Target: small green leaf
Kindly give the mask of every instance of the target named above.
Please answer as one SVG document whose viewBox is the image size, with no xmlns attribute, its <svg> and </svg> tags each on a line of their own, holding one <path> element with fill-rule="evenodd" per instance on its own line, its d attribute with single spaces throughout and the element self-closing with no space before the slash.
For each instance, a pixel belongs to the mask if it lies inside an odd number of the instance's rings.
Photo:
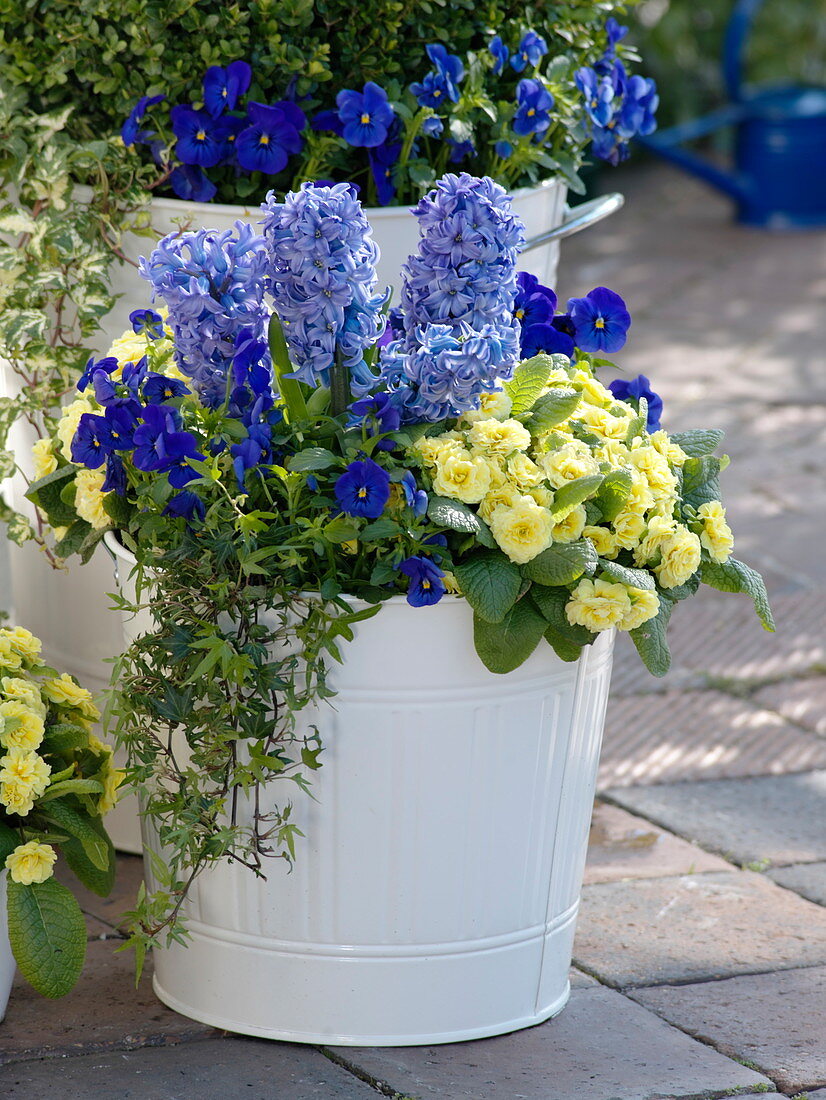
<svg viewBox="0 0 826 1100">
<path fill-rule="evenodd" d="M 518 567 L 497 550 L 478 551 L 454 568 L 454 572 L 465 597 L 475 612 L 488 623 L 500 623 L 519 597 L 522 584 L 522 576 Z"/>
<path fill-rule="evenodd" d="M 595 502 L 599 508 L 604 522 L 612 522 L 622 509 L 630 492 L 633 481 L 633 477 L 629 469 L 616 469 L 609 472 L 604 478 L 595 498 Z"/>
<path fill-rule="evenodd" d="M 542 585 L 568 585 L 588 571 L 590 566 L 596 566 L 597 556 L 592 543 L 588 539 L 572 543 L 552 545 L 522 567 L 523 574 L 530 579 Z"/>
<path fill-rule="evenodd" d="M 359 540 L 364 543 L 378 542 L 398 535 L 402 533 L 403 529 L 400 525 L 387 516 L 382 516 L 364 527 L 358 535 Z"/>
<path fill-rule="evenodd" d="M 536 402 L 526 426 L 533 437 L 544 433 L 566 420 L 576 409 L 580 401 L 580 393 L 571 388 L 561 387 L 553 390 Z"/>
<path fill-rule="evenodd" d="M 109 860 L 109 851 L 106 842 L 92 825 L 89 816 L 78 811 L 59 800 L 49 804 L 43 816 L 79 841 L 88 859 L 101 871 L 107 871 Z"/>
<path fill-rule="evenodd" d="M 629 633 L 631 639 L 648 670 L 656 677 L 662 677 L 668 672 L 671 662 L 671 656 L 666 636 L 673 605 L 672 601 L 659 593 L 659 609 L 657 615 Z"/>
<path fill-rule="evenodd" d="M 91 862 L 86 853 L 82 844 L 78 839 L 71 837 L 61 844 L 61 853 L 70 868 L 83 885 L 101 897 L 106 897 L 110 894 L 114 884 L 117 868 L 115 853 L 101 818 L 89 817 L 89 825 L 100 837 L 106 847 L 108 863 L 105 869 L 101 869 Z"/>
<path fill-rule="evenodd" d="M 726 433 L 720 429 L 695 429 L 669 436 L 670 441 L 680 446 L 685 453 L 692 457 L 699 457 L 712 454 L 720 444 Z"/>
<path fill-rule="evenodd" d="M 7 857 L 16 847 L 22 843 L 19 834 L 3 822 L 0 822 L 0 872 L 1 874 Z"/>
<path fill-rule="evenodd" d="M 295 472 L 316 471 L 324 470 L 337 464 L 339 460 L 329 449 L 321 447 L 309 447 L 298 452 L 289 458 L 286 464 L 288 470 Z"/>
<path fill-rule="evenodd" d="M 348 542 L 358 537 L 359 533 L 359 529 L 354 520 L 344 516 L 338 516 L 325 525 L 323 532 L 325 537 L 331 542 L 337 543 Z"/>
<path fill-rule="evenodd" d="M 477 653 L 484 664 L 492 673 L 505 674 L 520 666 L 535 650 L 547 627 L 547 623 L 530 601 L 523 598 L 510 610 L 501 623 L 489 623 L 475 613 L 474 618 L 474 640 Z"/>
<path fill-rule="evenodd" d="M 602 474 L 593 474 L 578 478 L 567 483 L 555 491 L 551 511 L 552 515 L 557 522 L 564 518 L 578 505 L 597 493 L 604 479 Z"/>
<path fill-rule="evenodd" d="M 719 478 L 719 473 L 721 469 L 721 460 L 714 456 L 707 455 L 695 458 L 689 458 L 682 468 L 682 496 L 685 503 L 697 509 L 701 504 L 720 499 Z"/>
<path fill-rule="evenodd" d="M 720 591 L 746 594 L 751 597 L 757 614 L 764 628 L 772 633 L 775 629 L 775 623 L 770 607 L 764 582 L 760 574 L 735 558 L 725 563 L 702 562 L 700 570 L 701 579 L 704 583 Z"/>
<path fill-rule="evenodd" d="M 83 967 L 86 949 L 86 929 L 83 914 L 71 892 L 52 878 L 42 883 L 26 885 L 8 881 L 8 931 L 13 954 L 23 976 L 39 993 L 50 998 L 58 998 L 69 992 L 77 982 Z"/>
<path fill-rule="evenodd" d="M 644 570 L 624 566 L 616 562 L 600 558 L 597 567 L 611 580 L 635 588 L 652 591 L 655 589 L 655 582 L 651 574 Z"/>
<path fill-rule="evenodd" d="M 512 400 L 511 415 L 516 416 L 531 409 L 547 382 L 553 368 L 553 362 L 549 354 L 541 353 L 518 364 L 511 379 L 502 387 Z"/>
</svg>

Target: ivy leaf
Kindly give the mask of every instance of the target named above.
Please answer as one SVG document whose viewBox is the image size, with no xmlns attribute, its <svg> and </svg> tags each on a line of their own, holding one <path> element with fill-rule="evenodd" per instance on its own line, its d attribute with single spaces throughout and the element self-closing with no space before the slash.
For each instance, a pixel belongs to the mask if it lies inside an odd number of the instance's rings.
<svg viewBox="0 0 826 1100">
<path fill-rule="evenodd" d="M 493 673 L 504 674 L 514 670 L 526 661 L 536 648 L 547 627 L 545 620 L 529 600 L 524 599 L 517 602 L 500 623 L 490 623 L 474 613 L 474 640 L 476 651 L 485 666 Z"/>
<path fill-rule="evenodd" d="M 489 623 L 500 623 L 512 608 L 520 593 L 522 582 L 522 576 L 518 567 L 498 551 L 479 551 L 454 568 L 454 572 L 464 595 L 476 614 Z"/>
<path fill-rule="evenodd" d="M 504 383 L 504 390 L 512 399 L 511 415 L 516 416 L 531 409 L 547 382 L 553 368 L 553 362 L 549 354 L 540 353 L 518 364 L 511 379 Z"/>
<path fill-rule="evenodd" d="M 635 588 L 651 591 L 655 590 L 655 582 L 651 574 L 644 570 L 624 566 L 616 562 L 600 558 L 597 567 L 613 581 Z"/>
<path fill-rule="evenodd" d="M 775 623 L 770 607 L 764 582 L 760 574 L 736 559 L 730 559 L 725 563 L 702 562 L 700 570 L 702 582 L 720 591 L 747 594 L 752 599 L 757 615 L 766 631 L 775 632 Z"/>
<path fill-rule="evenodd" d="M 597 493 L 604 479 L 602 474 L 584 476 L 568 482 L 555 492 L 553 502 L 550 510 L 555 521 L 559 521 L 569 514 L 576 506 Z"/>
<path fill-rule="evenodd" d="M 668 672 L 671 662 L 671 656 L 666 635 L 668 625 L 673 607 L 672 601 L 659 593 L 659 609 L 657 615 L 629 633 L 634 645 L 647 668 L 655 677 L 662 677 Z"/>
<path fill-rule="evenodd" d="M 699 457 L 712 454 L 723 440 L 725 433 L 722 429 L 695 429 L 669 436 L 670 441 L 680 446 L 685 453 L 691 457 Z"/>
<path fill-rule="evenodd" d="M 572 388 L 554 388 L 550 393 L 541 398 L 533 407 L 531 417 L 525 424 L 532 436 L 540 435 L 566 420 L 576 409 L 580 401 L 580 393 Z"/>
<path fill-rule="evenodd" d="M 531 580 L 543 585 L 568 585 L 577 579 L 591 567 L 596 565 L 597 556 L 592 543 L 588 539 L 566 544 L 554 544 L 521 567 L 523 574 Z"/>
<path fill-rule="evenodd" d="M 83 915 L 76 900 L 68 889 L 51 878 L 40 884 L 25 885 L 8 881 L 8 932 L 13 954 L 23 976 L 41 994 L 50 998 L 62 997 L 73 988 L 82 971 L 86 949 L 86 929 Z"/>
<path fill-rule="evenodd" d="M 294 472 L 321 471 L 337 464 L 339 460 L 329 449 L 321 447 L 310 447 L 302 450 L 290 457 L 286 464 L 288 470 Z"/>
<path fill-rule="evenodd" d="M 609 472 L 604 478 L 594 500 L 599 507 L 603 521 L 612 522 L 622 509 L 630 492 L 634 480 L 629 469 L 617 469 Z"/>
</svg>

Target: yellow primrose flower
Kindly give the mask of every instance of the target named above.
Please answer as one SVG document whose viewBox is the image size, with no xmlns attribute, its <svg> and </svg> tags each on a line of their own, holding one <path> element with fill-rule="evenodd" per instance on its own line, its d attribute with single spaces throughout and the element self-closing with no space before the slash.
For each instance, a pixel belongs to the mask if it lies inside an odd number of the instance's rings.
<svg viewBox="0 0 826 1100">
<path fill-rule="evenodd" d="M 601 526 L 585 526 L 582 531 L 582 536 L 591 540 L 599 556 L 608 559 L 615 558 L 620 549 L 615 536 L 610 530 Z"/>
<path fill-rule="evenodd" d="M 28 630 L 18 626 L 3 629 L 2 635 L 7 638 L 13 650 L 24 660 L 28 662 L 34 662 L 39 658 L 42 647 L 42 642 Z"/>
<path fill-rule="evenodd" d="M 444 458 L 451 454 L 463 454 L 466 450 L 460 437 L 454 431 L 435 437 L 424 437 L 416 441 L 413 448 L 419 455 L 426 465 L 435 466 L 440 458 Z"/>
<path fill-rule="evenodd" d="M 584 505 L 578 505 L 562 519 L 553 526 L 552 535 L 554 543 L 567 543 L 575 541 L 582 535 L 586 522 L 586 510 Z"/>
<path fill-rule="evenodd" d="M 44 681 L 41 689 L 43 694 L 46 698 L 60 706 L 78 708 L 86 718 L 96 721 L 100 718 L 100 712 L 93 702 L 92 694 L 87 689 L 79 686 L 68 674 L 64 673 L 57 677 Z"/>
<path fill-rule="evenodd" d="M 571 377 L 565 369 L 561 368 L 553 368 L 550 373 L 544 388 L 541 392 L 540 396 L 544 396 L 551 392 L 555 388 L 562 386 L 569 386 L 571 382 Z"/>
<path fill-rule="evenodd" d="M 635 565 L 641 565 L 652 561 L 659 552 L 664 541 L 676 531 L 676 524 L 671 516 L 663 516 L 656 515 L 648 517 L 646 533 L 634 551 Z"/>
<path fill-rule="evenodd" d="M 699 537 L 702 546 L 707 549 L 712 560 L 718 563 L 725 563 L 730 557 L 734 543 L 733 535 L 726 521 L 726 512 L 720 501 L 712 501 L 702 504 L 698 509 L 698 515 L 703 520 L 704 528 Z"/>
<path fill-rule="evenodd" d="M 43 702 L 40 690 L 36 683 L 30 680 L 17 677 L 3 677 L 1 682 L 3 694 L 10 700 L 15 700 L 23 703 L 45 719 L 47 708 Z"/>
<path fill-rule="evenodd" d="M 508 477 L 523 491 L 527 491 L 541 483 L 544 478 L 543 470 L 523 452 L 518 452 L 507 459 L 506 465 Z"/>
<path fill-rule="evenodd" d="M 0 717 L 3 723 L 0 733 L 0 743 L 5 749 L 17 748 L 29 750 L 36 750 L 42 742 L 45 730 L 43 717 L 20 700 L 10 700 L 0 704 Z"/>
<path fill-rule="evenodd" d="M 550 509 L 553 503 L 554 495 L 546 485 L 538 485 L 527 490 L 527 495 L 529 496 L 544 508 Z"/>
<path fill-rule="evenodd" d="M 617 625 L 620 630 L 629 631 L 637 628 L 647 621 L 656 616 L 659 610 L 660 601 L 655 591 L 626 586 L 626 591 L 631 602 L 631 609 Z"/>
<path fill-rule="evenodd" d="M 52 451 L 52 441 L 48 438 L 37 439 L 32 447 L 33 467 L 34 479 L 37 480 L 50 474 L 57 468 L 57 460 Z"/>
<path fill-rule="evenodd" d="M 71 450 L 71 444 L 78 427 L 81 416 L 85 413 L 94 413 L 94 407 L 88 398 L 81 395 L 64 408 L 59 422 L 56 429 L 56 433 L 61 445 L 61 453 L 68 461 L 72 461 Z"/>
<path fill-rule="evenodd" d="M 569 482 L 582 477 L 599 473 L 599 465 L 584 442 L 573 440 L 557 450 L 549 452 L 541 456 L 540 462 L 550 485 L 556 490 Z"/>
<path fill-rule="evenodd" d="M 489 524 L 495 511 L 500 507 L 512 507 L 520 500 L 521 495 L 516 486 L 504 481 L 501 485 L 491 487 L 480 504 L 478 511 L 480 516 Z"/>
<path fill-rule="evenodd" d="M 646 523 L 644 514 L 624 507 L 611 522 L 617 545 L 623 549 L 634 549 L 639 543 L 645 529 Z"/>
<path fill-rule="evenodd" d="M 442 581 L 447 593 L 453 595 L 461 595 L 461 589 L 455 576 L 451 571 L 445 570 L 443 574 Z"/>
<path fill-rule="evenodd" d="M 488 419 L 473 424 L 467 434 L 468 441 L 474 446 L 487 453 L 506 456 L 516 451 L 524 451 L 530 444 L 531 440 L 530 433 L 518 420 L 508 419 L 501 421 L 494 419 Z"/>
<path fill-rule="evenodd" d="M 628 432 L 628 419 L 624 417 L 619 417 L 597 406 L 587 404 L 583 404 L 577 409 L 576 418 L 582 421 L 594 435 L 604 440 L 612 439 L 623 442 Z"/>
<path fill-rule="evenodd" d="M 101 490 L 105 480 L 105 472 L 101 470 L 79 469 L 75 479 L 76 488 L 75 507 L 80 518 L 85 520 L 98 530 L 111 526 L 111 520 L 103 505 L 104 495 Z"/>
<path fill-rule="evenodd" d="M 553 520 L 549 510 L 540 506 L 530 496 L 521 496 L 513 506 L 501 506 L 495 509 L 490 520 L 491 530 L 498 545 L 512 561 L 521 564 L 531 560 L 544 550 L 551 544 Z"/>
<path fill-rule="evenodd" d="M 629 464 L 630 451 L 623 441 L 615 439 L 606 439 L 593 452 L 595 458 L 600 462 L 608 462 L 613 469 L 625 468 Z"/>
<path fill-rule="evenodd" d="M 53 866 L 57 858 L 57 854 L 52 846 L 36 840 L 32 840 L 15 848 L 6 858 L 5 865 L 13 882 L 25 885 L 44 882 L 53 875 Z"/>
<path fill-rule="evenodd" d="M 32 810 L 35 800 L 43 794 L 49 783 L 51 768 L 36 752 L 20 748 L 10 748 L 7 754 L 0 758 L 0 802 L 12 813 L 25 817 Z"/>
<path fill-rule="evenodd" d="M 698 536 L 681 525 L 677 525 L 675 531 L 663 540 L 661 546 L 661 563 L 654 568 L 661 586 L 666 589 L 676 587 L 686 582 L 699 567 L 701 556 L 701 544 Z"/>
<path fill-rule="evenodd" d="M 13 647 L 11 641 L 4 631 L 0 631 L 0 667 L 15 671 L 21 669 L 22 661 L 20 654 Z"/>
<path fill-rule="evenodd" d="M 631 602 L 626 586 L 608 581 L 583 579 L 571 593 L 571 597 L 566 605 L 566 616 L 571 625 L 581 625 L 596 633 L 607 630 L 619 625 L 625 617 L 631 613 Z"/>
<path fill-rule="evenodd" d="M 108 813 L 114 808 L 118 800 L 118 790 L 125 777 L 125 772 L 113 766 L 113 749 L 99 740 L 95 735 L 91 734 L 89 738 L 89 746 L 94 752 L 105 755 L 101 778 L 104 786 L 104 791 L 98 801 L 98 808 L 101 815 Z"/>
<path fill-rule="evenodd" d="M 466 451 L 463 455 L 450 454 L 438 460 L 433 482 L 433 488 L 438 494 L 467 503 L 479 503 L 489 490 L 491 477 L 487 462 L 482 457 L 473 457 Z"/>
<path fill-rule="evenodd" d="M 480 406 L 478 410 L 471 410 L 462 415 L 462 424 L 471 424 L 491 418 L 498 420 L 503 420 L 509 417 L 512 406 L 512 400 L 505 390 L 483 394 L 480 398 Z"/>
<path fill-rule="evenodd" d="M 688 459 L 688 455 L 677 444 L 670 440 L 667 434 L 664 430 L 660 429 L 650 436 L 650 440 L 651 444 L 658 452 L 664 456 L 671 466 L 682 467 Z"/>
<path fill-rule="evenodd" d="M 585 402 L 603 408 L 616 403 L 616 397 L 600 382 L 589 373 L 581 369 L 574 372 L 571 381 L 576 385 L 581 386 L 582 397 Z"/>
</svg>

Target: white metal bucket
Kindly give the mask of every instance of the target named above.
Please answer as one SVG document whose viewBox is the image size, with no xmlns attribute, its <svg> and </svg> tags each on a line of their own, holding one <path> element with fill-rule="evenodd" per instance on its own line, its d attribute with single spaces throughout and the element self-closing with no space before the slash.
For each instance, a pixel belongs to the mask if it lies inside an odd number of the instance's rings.
<svg viewBox="0 0 826 1100">
<path fill-rule="evenodd" d="M 615 194 L 604 196 L 570 210 L 566 206 L 566 186 L 558 181 L 550 180 L 535 187 L 517 190 L 513 195 L 513 209 L 525 223 L 528 245 L 520 260 L 520 268 L 537 276 L 544 285 L 555 286 L 559 251 L 559 240 L 607 217 L 622 205 L 622 196 Z M 364 208 L 381 255 L 377 266 L 379 288 L 393 286 L 393 303 L 399 302 L 401 266 L 416 249 L 419 240 L 418 221 L 407 206 Z M 193 203 L 175 199 L 157 198 L 151 202 L 151 225 L 161 235 L 183 228 L 191 229 L 208 228 L 222 231 L 233 227 L 237 220 L 258 222 L 261 217 L 258 203 L 247 206 L 209 203 Z M 103 324 L 106 341 L 99 349 L 102 354 L 111 341 L 129 327 L 128 316 L 131 311 L 149 304 L 149 286 L 129 263 L 112 267 L 112 290 L 122 296 Z M 153 245 L 149 238 L 126 234 L 122 242 L 122 250 L 127 259 L 136 264 L 141 255 L 148 255 Z"/>
<path fill-rule="evenodd" d="M 12 951 L 8 933 L 7 904 L 7 871 L 0 869 L 0 1023 L 4 1019 L 16 968 L 16 964 Z"/>
<path fill-rule="evenodd" d="M 293 818 L 304 833 L 292 873 L 280 859 L 265 865 L 266 882 L 234 864 L 213 867 L 195 880 L 188 909 L 190 944 L 155 951 L 155 991 L 163 1002 L 189 1017 L 231 1031 L 272 1039 L 345 1045 L 416 1045 L 475 1039 L 534 1025 L 560 1012 L 569 997 L 568 978 L 611 667 L 613 636 L 604 633 L 576 664 L 565 664 L 544 644 L 522 667 L 504 677 L 488 673 L 473 650 L 471 611 L 462 599 L 447 597 L 431 608 L 413 608 L 396 596 L 373 618 L 357 625 L 341 665 L 330 670 L 336 698 L 305 719 L 318 725 L 324 747 L 323 768 L 312 776 L 313 799 L 274 783 L 274 798 L 293 801 Z M 107 536 L 119 557 L 121 583 L 128 586 L 129 557 Z M 125 619 L 127 642 L 146 627 L 145 620 Z"/>
</svg>

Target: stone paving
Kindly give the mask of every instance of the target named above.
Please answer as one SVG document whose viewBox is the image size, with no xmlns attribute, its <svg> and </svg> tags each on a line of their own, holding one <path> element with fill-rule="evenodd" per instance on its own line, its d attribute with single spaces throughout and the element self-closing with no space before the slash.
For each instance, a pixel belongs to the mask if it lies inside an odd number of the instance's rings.
<svg viewBox="0 0 826 1100">
<path fill-rule="evenodd" d="M 672 627 L 674 667 L 662 682 L 646 677 L 626 639 L 618 645 L 569 1004 L 557 1020 L 501 1038 L 438 1047 L 383 1049 L 317 1049 L 230 1036 L 177 1016 L 154 999 L 148 972 L 135 991 L 129 957 L 119 953 L 118 915 L 129 905 L 142 874 L 138 858 L 121 856 L 118 885 L 111 900 L 80 894 L 89 930 L 89 963 L 77 989 L 59 1003 L 38 999 L 18 980 L 0 1034 L 0 1096 L 14 1099 L 189 1100 L 395 1097 L 399 1100 L 680 1100 L 798 1096 L 826 1100 L 826 591 L 826 558 L 822 551 L 826 505 L 826 363 L 822 306 L 826 300 L 826 234 L 771 234 L 734 225 L 727 202 L 671 169 L 649 166 L 611 176 L 608 185 L 626 191 L 627 205 L 617 217 L 563 247 L 562 299 L 605 284 L 623 293 L 634 317 L 631 341 L 619 360 L 630 376 L 645 372 L 665 401 L 664 424 L 672 431 L 697 426 L 724 427 L 733 464 L 722 480 L 739 556 L 765 573 L 778 624 L 778 635 L 763 633 L 746 599 L 710 594 L 677 607 Z"/>
</svg>

